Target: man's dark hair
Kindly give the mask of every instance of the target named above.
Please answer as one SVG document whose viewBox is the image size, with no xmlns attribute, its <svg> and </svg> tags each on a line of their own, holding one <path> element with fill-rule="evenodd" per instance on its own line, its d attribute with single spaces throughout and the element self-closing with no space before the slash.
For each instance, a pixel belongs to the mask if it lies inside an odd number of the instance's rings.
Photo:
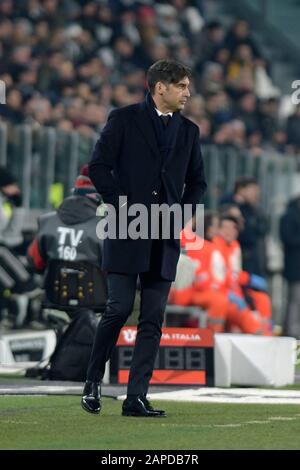
<svg viewBox="0 0 300 470">
<path fill-rule="evenodd" d="M 221 226 L 222 222 L 227 221 L 233 222 L 236 226 L 238 229 L 239 227 L 239 221 L 236 217 L 229 215 L 224 214 L 224 215 L 220 217 L 220 224 Z"/>
<path fill-rule="evenodd" d="M 256 185 L 258 184 L 255 178 L 248 176 L 241 176 L 236 180 L 234 188 L 234 194 L 236 194 L 239 190 L 251 185 L 255 184 Z"/>
<path fill-rule="evenodd" d="M 191 78 L 191 70 L 187 67 L 180 63 L 174 60 L 159 60 L 152 65 L 148 70 L 147 75 L 147 81 L 151 96 L 154 94 L 155 86 L 159 81 L 168 84 L 173 84 L 177 83 L 181 80 L 186 77 Z"/>
<path fill-rule="evenodd" d="M 204 238 L 206 239 L 207 230 L 211 227 L 212 223 L 214 218 L 219 218 L 219 216 L 217 212 L 209 210 L 205 210 L 204 219 Z M 195 233 L 197 225 L 197 223 L 196 225 L 197 220 L 195 215 L 192 220 L 192 229 Z"/>
<path fill-rule="evenodd" d="M 228 214 L 232 208 L 238 208 L 238 205 L 235 203 L 225 203 L 220 206 L 218 210 L 219 217 L 221 217 Z"/>
<path fill-rule="evenodd" d="M 217 20 L 212 20 L 206 24 L 206 29 L 210 31 L 211 31 L 215 29 L 219 29 L 223 28 L 223 26 L 221 22 Z"/>
</svg>

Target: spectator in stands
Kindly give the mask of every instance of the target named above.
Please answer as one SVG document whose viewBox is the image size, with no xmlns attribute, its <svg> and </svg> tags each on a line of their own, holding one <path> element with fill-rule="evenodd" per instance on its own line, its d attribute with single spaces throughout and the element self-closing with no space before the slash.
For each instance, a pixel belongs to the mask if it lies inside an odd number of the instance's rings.
<svg viewBox="0 0 300 470">
<path fill-rule="evenodd" d="M 279 100 L 276 98 L 270 98 L 261 102 L 259 108 L 259 127 L 262 133 L 264 141 L 270 141 L 273 133 L 280 125 L 278 112 L 279 108 Z"/>
<path fill-rule="evenodd" d="M 263 146 L 263 142 L 262 135 L 259 129 L 247 135 L 247 150 L 248 148 L 250 154 L 254 157 L 260 157 L 262 156 L 264 151 Z"/>
<path fill-rule="evenodd" d="M 239 149 L 245 148 L 246 144 L 246 128 L 244 122 L 241 120 L 235 119 L 230 122 L 232 129 L 232 144 L 237 148 L 241 148 Z"/>
<path fill-rule="evenodd" d="M 7 90 L 6 105 L 4 106 L 0 105 L 0 116 L 1 116 L 13 124 L 20 124 L 24 122 L 23 104 L 22 95 L 20 91 L 14 88 L 12 88 Z"/>
<path fill-rule="evenodd" d="M 227 65 L 231 55 L 230 51 L 225 47 L 223 46 L 222 46 L 216 50 L 216 51 L 212 56 L 211 61 L 212 63 L 216 63 L 221 65 L 223 69 L 223 73 L 227 68 Z"/>
<path fill-rule="evenodd" d="M 248 135 L 251 134 L 257 130 L 259 126 L 258 122 L 257 101 L 255 95 L 252 93 L 246 93 L 239 98 L 237 105 L 237 110 L 236 108 L 237 117 L 243 121 L 246 127 L 246 131 Z"/>
<path fill-rule="evenodd" d="M 262 59 L 256 59 L 255 64 L 255 69 L 254 80 L 255 78 L 254 90 L 257 97 L 262 100 L 265 100 L 273 98 L 277 98 L 280 96 L 280 92 L 279 88 L 274 85 L 270 75 L 267 70 L 267 66 L 266 62 Z"/>
<path fill-rule="evenodd" d="M 199 82 L 199 87 L 202 91 L 205 96 L 222 91 L 224 87 L 224 75 L 222 66 L 220 64 L 213 62 L 209 62 L 206 66 L 202 74 L 200 84 Z"/>
<path fill-rule="evenodd" d="M 184 114 L 198 120 L 206 116 L 205 107 L 205 101 L 202 95 L 198 94 L 195 94 L 195 95 L 191 97 L 186 106 L 186 108 Z"/>
<path fill-rule="evenodd" d="M 294 113 L 290 116 L 289 117 L 287 121 L 287 142 L 293 146 L 295 152 L 298 153 L 300 152 L 300 104 L 298 104 Z"/>
<path fill-rule="evenodd" d="M 218 92 L 210 95 L 207 100 L 207 109 L 208 115 L 216 127 L 225 123 L 227 123 L 233 119 L 234 113 L 233 115 L 232 103 L 228 95 L 225 91 L 221 90 Z"/>
<path fill-rule="evenodd" d="M 256 43 L 252 37 L 250 31 L 249 23 L 246 21 L 241 19 L 237 19 L 234 23 L 230 30 L 228 32 L 226 36 L 224 41 L 225 45 L 231 52 L 233 54 L 239 46 L 243 45 L 247 45 L 250 50 L 252 55 L 256 58 L 261 57 L 261 53 Z"/>
<path fill-rule="evenodd" d="M 243 261 L 243 269 L 252 274 L 264 276 L 266 271 L 265 244 L 265 238 L 267 231 L 267 222 L 266 217 L 259 206 L 260 189 L 257 182 L 254 178 L 246 176 L 241 176 L 236 181 L 233 194 L 225 196 L 221 200 L 221 204 L 230 203 L 238 206 L 244 219 L 244 227 L 239 236 L 239 241 L 241 245 Z"/>
<path fill-rule="evenodd" d="M 280 235 L 284 250 L 284 276 L 288 283 L 288 302 L 286 312 L 284 316 L 283 327 L 283 333 L 287 335 L 292 336 L 300 340 L 300 196 L 298 196 L 290 201 L 284 214 L 280 222 Z"/>
<path fill-rule="evenodd" d="M 255 67 L 252 50 L 246 43 L 238 45 L 229 61 L 227 66 L 226 77 L 226 81 L 228 89 L 230 93 L 233 98 L 238 98 L 244 93 L 254 92 L 255 80 Z"/>
<path fill-rule="evenodd" d="M 191 117 L 191 118 L 195 123 L 199 125 L 200 130 L 201 134 L 201 140 L 202 144 L 210 144 L 212 143 L 211 136 L 212 133 L 211 124 L 210 120 L 206 118 L 202 118 L 198 121 Z"/>
<path fill-rule="evenodd" d="M 217 20 L 212 20 L 205 25 L 201 30 L 199 34 L 194 38 L 193 45 L 193 50 L 197 57 L 197 69 L 201 72 L 205 61 L 211 59 L 218 49 L 222 44 L 224 36 L 224 28 L 221 22 Z"/>
<path fill-rule="evenodd" d="M 144 2 L 100 2 L 93 0 L 86 2 L 75 0 L 63 2 L 38 0 L 21 2 L 14 0 L 1 1 L 0 22 L 0 52 L 1 80 L 5 81 L 7 93 L 7 105 L 0 108 L 1 119 L 14 124 L 30 124 L 63 127 L 69 131 L 79 128 L 86 135 L 100 131 L 103 123 L 83 122 L 85 113 L 81 111 L 80 124 L 68 118 L 69 110 L 80 96 L 83 110 L 92 103 L 106 107 L 108 112 L 115 106 L 122 106 L 143 100 L 145 92 L 145 70 L 155 61 L 172 57 L 191 67 L 196 67 L 195 91 L 202 93 L 205 99 L 204 114 L 201 118 L 188 114 L 199 125 L 201 120 L 208 117 L 210 122 L 204 121 L 206 132 L 210 126 L 208 142 L 215 133 L 213 140 L 220 145 L 232 143 L 232 126 L 219 129 L 223 124 L 237 118 L 245 123 L 247 137 L 258 131 L 263 135 L 263 147 L 273 150 L 271 142 L 282 151 L 287 151 L 281 140 L 282 134 L 278 133 L 278 90 L 272 84 L 265 60 L 252 37 L 248 22 L 238 19 L 227 33 L 223 24 L 218 20 L 204 21 L 207 15 L 205 4 L 180 0 L 162 3 L 151 0 Z M 288 126 L 288 151 L 298 152 L 297 135 L 297 120 L 291 117 Z M 262 156 L 261 146 L 248 144 L 253 155 Z M 246 97 L 236 106 L 235 100 L 245 93 Z M 260 107 L 256 130 L 254 124 Z"/>
<path fill-rule="evenodd" d="M 275 129 L 271 136 L 271 140 L 269 144 L 270 151 L 271 150 L 282 154 L 287 153 L 287 134 L 284 129 L 280 128 L 276 129 Z M 268 148 L 268 145 L 266 145 L 266 148 Z"/>
</svg>

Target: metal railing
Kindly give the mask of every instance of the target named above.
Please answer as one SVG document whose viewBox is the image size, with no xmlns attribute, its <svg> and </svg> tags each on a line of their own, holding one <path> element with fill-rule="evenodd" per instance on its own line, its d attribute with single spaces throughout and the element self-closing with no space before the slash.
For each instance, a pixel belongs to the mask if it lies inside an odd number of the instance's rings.
<svg viewBox="0 0 300 470">
<path fill-rule="evenodd" d="M 49 192 L 53 184 L 60 183 L 63 189 L 63 197 L 67 196 L 73 186 L 80 167 L 89 160 L 96 138 L 81 137 L 76 131 L 70 132 L 61 131 L 50 127 L 33 127 L 26 125 L 12 127 L 1 123 L 0 128 L 0 164 L 6 166 L 16 177 L 23 193 L 23 204 L 26 209 L 35 208 L 48 209 L 52 206 Z"/>
<path fill-rule="evenodd" d="M 0 164 L 6 166 L 16 177 L 20 185 L 23 195 L 23 206 L 28 209 L 51 209 L 51 200 L 49 193 L 52 186 L 58 183 L 62 185 L 64 198 L 69 194 L 81 166 L 89 161 L 97 136 L 90 138 L 80 136 L 76 131 L 70 132 L 61 131 L 50 127 L 41 127 L 35 128 L 28 125 L 9 127 L 1 122 L 0 127 Z M 256 178 L 260 186 L 262 194 L 261 199 L 263 208 L 268 214 L 281 213 L 285 204 L 297 191 L 299 180 L 300 159 L 292 156 L 265 153 L 259 157 L 254 157 L 245 150 L 229 146 L 206 145 L 202 148 L 208 187 L 205 202 L 207 207 L 213 209 L 217 208 L 221 195 L 232 191 L 236 178 L 241 175 L 248 175 Z"/>
<path fill-rule="evenodd" d="M 261 203 L 263 208 L 269 215 L 281 213 L 287 201 L 297 192 L 298 182 L 300 159 L 293 156 L 265 153 L 258 157 L 254 157 L 244 149 L 238 149 L 234 147 L 210 145 L 203 147 L 203 153 L 205 170 L 208 183 L 208 188 L 206 198 L 206 204 L 209 208 L 214 209 L 218 207 L 220 198 L 223 194 L 231 192 L 233 189 L 235 180 L 242 175 L 246 175 L 254 177 L 257 181 L 261 190 Z"/>
</svg>

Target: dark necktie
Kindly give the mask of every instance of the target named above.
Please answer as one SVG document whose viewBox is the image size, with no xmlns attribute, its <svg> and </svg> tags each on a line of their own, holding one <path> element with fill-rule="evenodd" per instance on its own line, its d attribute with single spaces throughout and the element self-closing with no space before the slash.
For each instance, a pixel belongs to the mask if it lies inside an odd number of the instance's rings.
<svg viewBox="0 0 300 470">
<path fill-rule="evenodd" d="M 160 117 L 163 122 L 164 126 L 168 126 L 167 125 L 171 117 L 169 114 L 167 115 L 160 115 Z"/>
</svg>

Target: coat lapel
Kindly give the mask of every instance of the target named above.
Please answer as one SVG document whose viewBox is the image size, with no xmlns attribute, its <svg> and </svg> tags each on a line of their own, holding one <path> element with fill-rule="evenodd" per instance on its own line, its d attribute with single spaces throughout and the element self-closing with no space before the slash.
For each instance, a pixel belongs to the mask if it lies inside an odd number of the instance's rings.
<svg viewBox="0 0 300 470">
<path fill-rule="evenodd" d="M 143 135 L 145 139 L 155 155 L 159 157 L 160 153 L 158 146 L 157 140 L 153 126 L 152 120 L 150 115 L 145 104 L 146 103 L 141 103 L 138 111 L 133 113 L 135 123 L 138 128 Z"/>
<path fill-rule="evenodd" d="M 176 113 L 176 120 L 170 122 L 169 125 L 173 126 L 173 131 L 176 135 L 176 142 L 174 146 L 168 154 L 166 158 L 165 163 L 171 161 L 171 158 L 172 160 L 174 154 L 180 146 L 181 141 L 183 135 L 181 127 L 183 121 L 180 114 Z"/>
<path fill-rule="evenodd" d="M 138 110 L 133 113 L 134 120 L 137 127 L 143 135 L 148 144 L 152 150 L 155 156 L 160 158 L 161 156 L 151 117 L 146 105 L 144 101 L 139 106 Z M 176 120 L 168 125 L 174 125 L 174 131 L 176 134 L 176 143 L 175 145 L 167 157 L 165 161 L 170 161 L 177 149 L 180 145 L 182 137 L 181 127 L 183 120 L 179 113 Z"/>
</svg>

